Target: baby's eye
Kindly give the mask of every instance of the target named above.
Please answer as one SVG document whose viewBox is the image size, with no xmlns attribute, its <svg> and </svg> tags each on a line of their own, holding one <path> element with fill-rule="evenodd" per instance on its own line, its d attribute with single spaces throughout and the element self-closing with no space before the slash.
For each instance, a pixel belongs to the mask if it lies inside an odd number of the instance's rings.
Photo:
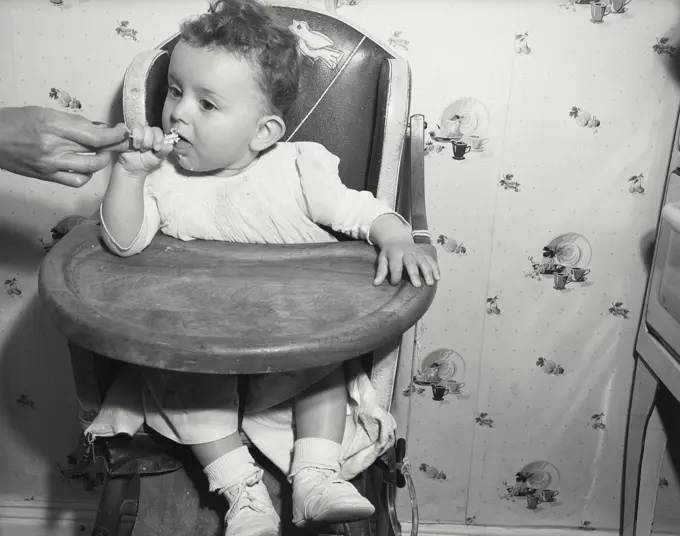
<svg viewBox="0 0 680 536">
<path fill-rule="evenodd" d="M 201 100 L 200 103 L 201 107 L 205 110 L 207 111 L 211 111 L 215 109 L 215 106 L 211 103 L 210 102 L 205 100 Z"/>
<path fill-rule="evenodd" d="M 174 98 L 179 98 L 181 95 L 181 93 L 179 89 L 175 87 L 169 87 L 168 90 L 169 95 Z"/>
</svg>

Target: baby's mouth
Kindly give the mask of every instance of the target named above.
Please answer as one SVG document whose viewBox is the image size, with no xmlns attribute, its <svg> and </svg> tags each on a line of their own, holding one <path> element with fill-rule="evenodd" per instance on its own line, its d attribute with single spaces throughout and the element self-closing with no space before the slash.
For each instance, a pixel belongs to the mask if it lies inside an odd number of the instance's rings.
<svg viewBox="0 0 680 536">
<path fill-rule="evenodd" d="M 176 142 L 175 147 L 177 149 L 183 149 L 187 148 L 191 146 L 191 143 L 179 133 L 177 133 L 178 137 L 178 141 Z"/>
</svg>

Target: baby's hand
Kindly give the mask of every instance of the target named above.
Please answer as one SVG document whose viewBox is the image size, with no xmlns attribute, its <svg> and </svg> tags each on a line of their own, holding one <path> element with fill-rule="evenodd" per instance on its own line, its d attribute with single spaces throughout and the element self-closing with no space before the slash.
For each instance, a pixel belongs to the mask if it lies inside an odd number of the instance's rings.
<svg viewBox="0 0 680 536">
<path fill-rule="evenodd" d="M 133 149 L 119 154 L 118 162 L 129 174 L 147 174 L 159 167 L 173 149 L 173 144 L 169 142 L 165 143 L 164 140 L 165 135 L 160 128 L 140 125 L 135 125 L 130 128 Z"/>
<path fill-rule="evenodd" d="M 384 244 L 379 255 L 374 285 L 380 285 L 387 279 L 388 269 L 391 276 L 390 283 L 396 286 L 401 280 L 404 267 L 405 268 L 413 285 L 417 288 L 421 286 L 421 275 L 429 287 L 441 278 L 437 261 L 428 255 L 410 239 L 399 238 Z"/>
</svg>

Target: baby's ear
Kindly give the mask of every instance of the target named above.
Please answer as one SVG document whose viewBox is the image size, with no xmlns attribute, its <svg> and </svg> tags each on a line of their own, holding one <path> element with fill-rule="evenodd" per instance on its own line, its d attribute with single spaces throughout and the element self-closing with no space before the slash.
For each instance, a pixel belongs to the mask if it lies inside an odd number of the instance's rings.
<svg viewBox="0 0 680 536">
<path fill-rule="evenodd" d="M 282 138 L 286 130 L 284 121 L 279 117 L 275 115 L 271 115 L 261 118 L 258 130 L 255 136 L 251 142 L 251 149 L 257 152 L 260 152 L 265 150 L 273 145 Z"/>
</svg>

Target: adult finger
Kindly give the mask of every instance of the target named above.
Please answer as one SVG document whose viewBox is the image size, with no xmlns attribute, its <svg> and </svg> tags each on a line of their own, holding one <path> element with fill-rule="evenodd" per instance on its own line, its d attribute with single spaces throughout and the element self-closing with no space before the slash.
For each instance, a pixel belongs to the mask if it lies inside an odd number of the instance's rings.
<svg viewBox="0 0 680 536">
<path fill-rule="evenodd" d="M 110 145 L 101 146 L 97 148 L 98 153 L 99 152 L 109 151 L 114 152 L 124 152 L 134 150 L 133 141 L 132 137 L 128 137 L 120 142 Z"/>
<path fill-rule="evenodd" d="M 154 146 L 155 134 L 154 130 L 150 128 L 145 128 L 143 132 L 142 150 L 146 151 L 147 150 L 152 150 Z"/>
<path fill-rule="evenodd" d="M 157 153 L 163 149 L 165 144 L 164 139 L 165 135 L 161 129 L 153 129 L 153 150 Z M 171 145 L 170 143 L 166 145 Z"/>
<path fill-rule="evenodd" d="M 126 126 L 122 123 L 111 127 L 101 124 L 95 124 L 85 118 L 78 116 L 71 116 L 75 120 L 60 122 L 57 127 L 63 136 L 84 146 L 95 149 L 118 144 L 129 137 L 129 132 Z"/>
<path fill-rule="evenodd" d="M 104 152 L 103 153 L 91 154 L 87 155 L 83 154 L 74 154 L 68 153 L 61 156 L 56 160 L 57 167 L 63 171 L 69 171 L 85 175 L 92 174 L 104 168 L 110 163 L 111 159 L 110 153 Z"/>
<path fill-rule="evenodd" d="M 68 172 L 69 171 L 58 171 L 53 174 L 48 180 L 51 182 L 53 182 L 67 186 L 78 188 L 84 185 L 91 179 L 91 175 Z"/>
</svg>

